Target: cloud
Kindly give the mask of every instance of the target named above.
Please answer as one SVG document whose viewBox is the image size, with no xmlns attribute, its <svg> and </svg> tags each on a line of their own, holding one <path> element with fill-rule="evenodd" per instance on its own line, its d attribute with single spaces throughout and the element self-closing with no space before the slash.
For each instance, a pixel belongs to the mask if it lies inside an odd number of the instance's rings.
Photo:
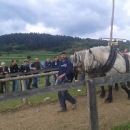
<svg viewBox="0 0 130 130">
<path fill-rule="evenodd" d="M 58 28 L 54 29 L 55 28 L 47 28 L 41 23 L 39 23 L 35 25 L 27 24 L 26 27 L 26 31 L 29 32 L 41 33 L 45 32 L 43 33 L 52 34 L 58 34 L 59 33 Z"/>
<path fill-rule="evenodd" d="M 17 33 L 16 32 L 18 33 L 20 32 L 24 33 L 25 31 L 25 29 L 26 23 L 20 19 L 15 19 L 11 20 L 12 19 L 5 21 L 0 21 L 0 28 L 1 32 L 0 30 L 1 35 L 13 33 Z"/>
<path fill-rule="evenodd" d="M 66 35 L 84 37 L 88 37 L 97 38 L 101 36 L 109 37 L 110 33 L 111 11 L 112 5 L 112 1 L 110 0 L 101 0 L 99 1 L 95 0 L 91 1 L 81 0 L 33 0 L 27 0 L 23 2 L 23 0 L 0 0 L 0 6 L 1 10 L 0 17 L 0 23 L 2 27 L 0 25 L 0 34 L 2 35 L 7 33 L 24 32 L 35 32 L 46 33 L 55 34 Z M 130 4 L 129 0 L 119 0 L 117 1 L 116 2 L 115 10 L 114 29 L 114 36 L 120 37 L 121 36 L 125 37 L 130 40 L 130 38 L 128 35 L 130 32 L 130 22 L 129 24 L 130 18 Z"/>
</svg>

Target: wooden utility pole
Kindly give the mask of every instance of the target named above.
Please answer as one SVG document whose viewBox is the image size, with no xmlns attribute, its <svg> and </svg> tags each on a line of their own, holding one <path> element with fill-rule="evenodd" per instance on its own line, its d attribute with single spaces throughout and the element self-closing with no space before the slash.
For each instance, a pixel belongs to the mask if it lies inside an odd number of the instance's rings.
<svg viewBox="0 0 130 130">
<path fill-rule="evenodd" d="M 113 35 L 113 28 L 114 18 L 114 14 L 115 4 L 115 0 L 112 0 L 112 13 L 111 22 L 111 26 L 110 37 L 109 46 L 112 41 Z"/>
</svg>

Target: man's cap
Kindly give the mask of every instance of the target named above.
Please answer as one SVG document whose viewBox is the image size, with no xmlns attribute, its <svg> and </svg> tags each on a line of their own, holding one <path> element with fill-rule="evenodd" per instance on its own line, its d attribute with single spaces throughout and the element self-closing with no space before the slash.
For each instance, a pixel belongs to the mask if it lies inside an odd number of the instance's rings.
<svg viewBox="0 0 130 130">
<path fill-rule="evenodd" d="M 27 58 L 26 60 L 25 58 L 24 62 L 28 62 Z"/>
<path fill-rule="evenodd" d="M 66 52 L 61 52 L 61 56 L 63 54 L 66 54 Z"/>
</svg>

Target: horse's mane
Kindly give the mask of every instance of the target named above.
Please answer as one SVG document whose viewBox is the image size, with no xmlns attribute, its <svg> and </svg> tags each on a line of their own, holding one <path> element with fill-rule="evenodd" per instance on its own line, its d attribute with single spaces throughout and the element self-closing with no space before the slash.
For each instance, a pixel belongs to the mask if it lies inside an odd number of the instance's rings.
<svg viewBox="0 0 130 130">
<path fill-rule="evenodd" d="M 82 60 L 85 58 L 85 54 L 87 50 L 88 49 L 84 49 L 84 50 L 77 51 L 76 54 L 81 56 L 82 57 L 81 61 Z"/>
</svg>

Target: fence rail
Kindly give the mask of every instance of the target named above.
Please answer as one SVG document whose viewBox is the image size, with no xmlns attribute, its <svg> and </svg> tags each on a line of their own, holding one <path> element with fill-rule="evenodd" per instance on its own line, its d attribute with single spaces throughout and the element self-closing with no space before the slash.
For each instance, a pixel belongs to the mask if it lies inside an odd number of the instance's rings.
<svg viewBox="0 0 130 130">
<path fill-rule="evenodd" d="M 41 94 L 46 94 L 54 92 L 58 92 L 59 91 L 71 89 L 76 88 L 78 88 L 84 85 L 85 82 L 84 81 L 80 81 L 78 82 L 70 83 L 66 83 L 61 85 L 51 86 L 49 86 L 45 88 L 40 88 L 31 90 L 23 91 L 16 92 L 4 94 L 0 94 L 0 102 L 4 102 L 5 101 L 17 99 L 22 98 L 26 98 L 34 96 L 43 95 Z"/>
<path fill-rule="evenodd" d="M 45 73 L 53 71 L 58 71 L 60 69 L 58 68 L 43 68 L 45 69 L 37 70 L 33 71 L 32 69 L 31 71 L 24 73 L 20 72 L 16 73 L 11 73 L 7 74 L 9 75 L 9 77 L 17 76 L 21 76 L 27 74 L 25 75 L 30 75 L 40 73 Z M 0 75 L 0 77 L 3 77 L 4 79 L 5 75 Z"/>
<path fill-rule="evenodd" d="M 25 80 L 26 79 L 39 77 L 53 75 L 58 74 L 58 71 L 53 71 L 55 72 L 42 73 L 38 74 L 26 75 L 25 74 L 21 76 L 13 77 L 9 77 L 1 79 L 0 78 L 0 82 L 7 82 L 5 81 L 9 82 L 7 81 L 21 80 Z"/>
</svg>

